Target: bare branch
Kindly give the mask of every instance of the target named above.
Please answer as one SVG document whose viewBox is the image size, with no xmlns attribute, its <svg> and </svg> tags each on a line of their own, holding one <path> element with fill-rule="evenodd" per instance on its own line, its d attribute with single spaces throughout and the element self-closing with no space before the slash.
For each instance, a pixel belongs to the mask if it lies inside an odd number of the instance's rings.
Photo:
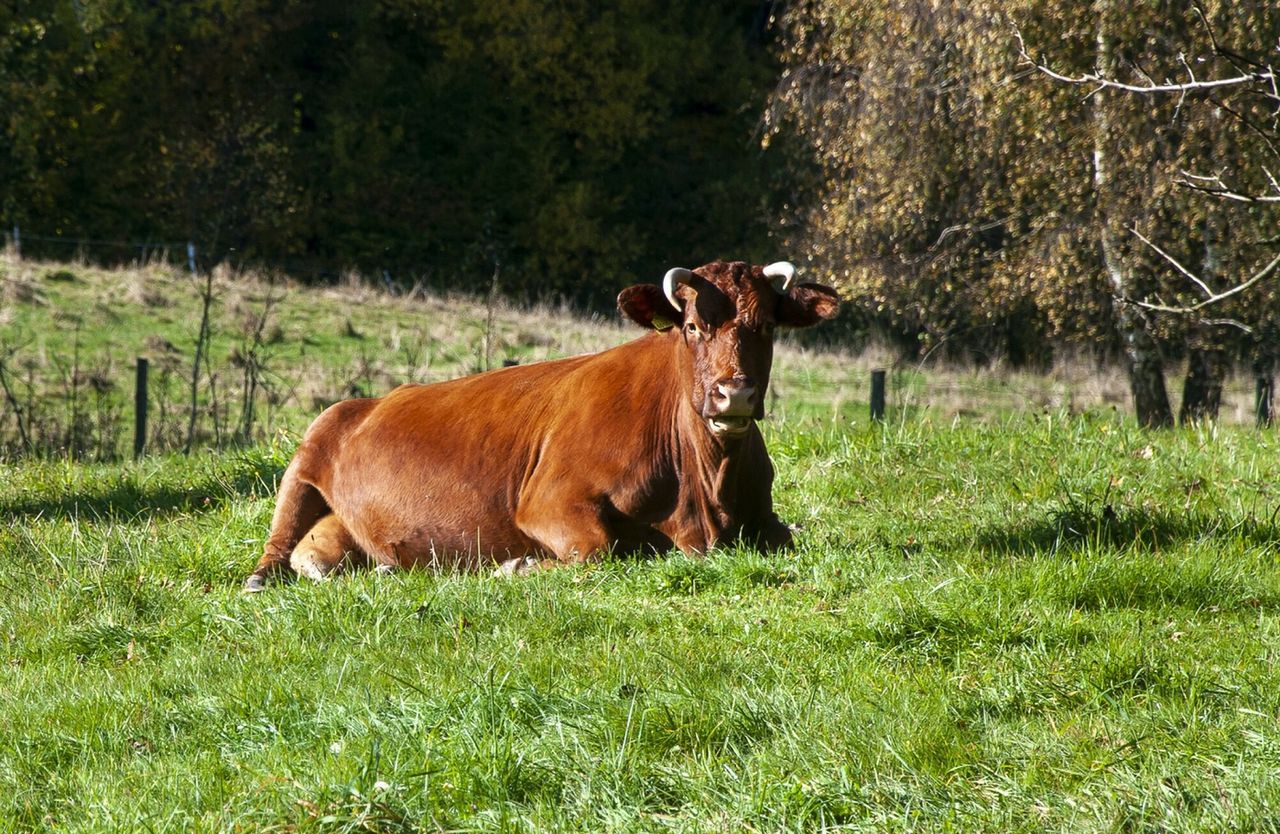
<svg viewBox="0 0 1280 834">
<path fill-rule="evenodd" d="M 1246 57 L 1228 48 L 1220 43 L 1200 3 L 1194 3 L 1193 9 L 1203 25 L 1205 33 L 1209 40 L 1212 53 L 1224 59 L 1234 67 L 1237 71 L 1246 72 L 1245 66 L 1249 66 L 1265 71 L 1272 69 L 1269 66 Z"/>
<path fill-rule="evenodd" d="M 1201 318 L 1197 323 L 1206 326 L 1214 326 L 1233 327 L 1238 329 L 1247 334 L 1252 334 L 1255 329 L 1235 319 L 1226 318 L 1212 319 L 1205 319 Z"/>
<path fill-rule="evenodd" d="M 1246 194 L 1232 188 L 1224 183 L 1220 174 L 1210 176 L 1193 174 L 1185 170 L 1180 171 L 1174 181 L 1184 187 L 1220 198 L 1245 203 L 1280 203 L 1280 186 L 1270 172 L 1263 168 L 1265 173 L 1276 191 L 1275 195 L 1255 194 Z"/>
<path fill-rule="evenodd" d="M 1263 93 L 1269 98 L 1274 98 L 1277 87 L 1277 74 L 1271 66 L 1227 78 L 1199 80 L 1191 73 L 1191 81 L 1156 83 L 1144 73 L 1148 83 L 1142 84 L 1130 84 L 1090 73 L 1073 76 L 1060 73 L 1032 57 L 1027 51 L 1020 32 L 1015 26 L 1014 33 L 1023 63 L 1032 66 L 1041 73 L 1053 79 L 1064 83 L 1081 86 L 1088 85 L 1096 88 L 1090 95 L 1101 89 L 1113 89 L 1142 94 L 1176 94 L 1183 96 L 1189 93 L 1243 85 L 1265 85 L 1271 92 Z"/>
<path fill-rule="evenodd" d="M 13 412 L 22 444 L 25 451 L 30 454 L 33 449 L 23 412 L 22 407 L 8 382 L 6 371 L 6 362 L 16 351 L 16 349 L 8 349 L 3 357 L 0 357 L 0 389 Z M 27 419 L 31 419 L 28 414 Z"/>
<path fill-rule="evenodd" d="M 1230 103 L 1215 98 L 1211 98 L 1213 105 L 1221 109 L 1242 124 L 1257 138 L 1263 143 L 1272 155 L 1280 155 L 1280 151 L 1275 142 L 1277 126 L 1273 123 L 1271 127 L 1260 125 L 1243 110 L 1232 107 Z M 1280 105 L 1278 105 L 1277 114 L 1280 114 Z"/>
<path fill-rule="evenodd" d="M 1115 89 L 1138 93 L 1176 93 L 1182 95 L 1191 92 L 1269 81 L 1274 77 L 1274 73 L 1254 73 L 1221 79 L 1175 83 L 1139 85 L 1129 84 L 1103 78 L 1091 73 L 1074 76 L 1060 74 L 1045 66 L 1037 64 L 1036 68 L 1045 75 L 1062 82 L 1077 85 L 1095 85 L 1100 88 Z"/>
<path fill-rule="evenodd" d="M 1174 258 L 1139 232 L 1136 227 L 1130 227 L 1129 231 L 1139 238 L 1145 244 L 1160 255 L 1180 272 L 1199 287 L 1206 296 L 1213 297 L 1214 292 L 1204 281 L 1194 274 Z"/>
<path fill-rule="evenodd" d="M 1243 292 L 1269 276 L 1280 264 L 1280 255 L 1277 256 L 1247 280 L 1221 293 L 1216 293 L 1205 299 L 1195 304 L 1186 306 L 1174 306 L 1117 296 L 1117 300 L 1134 305 L 1146 310 L 1175 314 L 1191 314 Z M 1198 281 L 1202 286 L 1204 282 Z"/>
<path fill-rule="evenodd" d="M 971 223 L 956 224 L 943 229 L 936 241 L 918 258 L 912 259 L 906 262 L 917 264 L 933 258 L 950 236 L 963 232 L 973 236 L 1003 226 L 1012 219 L 1011 215 L 981 224 Z"/>
</svg>

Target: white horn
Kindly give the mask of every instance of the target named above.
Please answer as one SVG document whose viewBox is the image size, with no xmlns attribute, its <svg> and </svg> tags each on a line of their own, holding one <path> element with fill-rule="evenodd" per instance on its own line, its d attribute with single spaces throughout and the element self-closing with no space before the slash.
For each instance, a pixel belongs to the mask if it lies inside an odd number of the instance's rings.
<svg viewBox="0 0 1280 834">
<path fill-rule="evenodd" d="M 689 269 L 679 268 L 672 268 L 665 274 L 663 282 L 664 293 L 673 306 L 678 310 L 682 310 L 682 304 L 675 293 L 679 285 L 689 283 L 693 277 L 693 273 Z"/>
<path fill-rule="evenodd" d="M 787 293 L 793 281 L 795 273 L 795 268 L 790 262 L 780 261 L 768 265 L 763 268 L 763 275 L 772 279 L 770 283 L 779 295 Z"/>
</svg>

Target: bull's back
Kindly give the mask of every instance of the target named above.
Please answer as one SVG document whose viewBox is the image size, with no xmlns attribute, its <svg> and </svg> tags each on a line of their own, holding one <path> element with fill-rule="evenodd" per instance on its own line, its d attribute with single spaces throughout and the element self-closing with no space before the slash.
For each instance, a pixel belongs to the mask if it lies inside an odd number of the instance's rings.
<svg viewBox="0 0 1280 834">
<path fill-rule="evenodd" d="M 539 546 L 516 528 L 514 517 L 521 486 L 534 467 L 558 384 L 589 356 L 497 371 L 442 383 L 402 386 L 372 403 L 344 436 L 330 460 L 326 498 L 361 546 L 374 557 L 404 565 L 434 563 L 469 565 L 536 552 Z"/>
</svg>

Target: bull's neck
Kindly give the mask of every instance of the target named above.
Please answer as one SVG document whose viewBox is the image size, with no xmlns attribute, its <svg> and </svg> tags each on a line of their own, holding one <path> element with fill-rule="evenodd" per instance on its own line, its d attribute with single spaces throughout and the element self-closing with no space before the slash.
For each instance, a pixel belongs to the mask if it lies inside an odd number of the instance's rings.
<svg viewBox="0 0 1280 834">
<path fill-rule="evenodd" d="M 675 470 L 681 474 L 677 511 L 692 517 L 686 519 L 699 525 L 707 545 L 724 536 L 726 528 L 734 526 L 744 464 L 758 429 L 752 426 L 743 437 L 726 440 L 715 436 L 692 402 L 689 393 L 692 381 L 686 376 L 691 371 L 683 364 L 678 333 L 670 344 L 678 373 L 671 374 L 666 398 L 670 404 L 671 425 L 670 450 Z"/>
</svg>

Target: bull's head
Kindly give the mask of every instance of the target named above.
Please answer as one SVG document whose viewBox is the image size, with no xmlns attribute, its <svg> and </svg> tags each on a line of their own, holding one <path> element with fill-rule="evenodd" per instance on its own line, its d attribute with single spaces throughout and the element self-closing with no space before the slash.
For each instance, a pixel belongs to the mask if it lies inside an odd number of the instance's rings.
<svg viewBox="0 0 1280 834">
<path fill-rule="evenodd" d="M 835 316 L 840 301 L 834 290 L 826 286 L 796 281 L 794 266 L 783 261 L 762 267 L 739 262 L 715 262 L 693 270 L 678 268 L 668 270 L 661 288 L 647 283 L 626 288 L 618 297 L 619 310 L 642 326 L 665 330 L 678 325 L 680 332 L 672 337 L 680 346 L 679 376 L 693 406 L 713 434 L 723 439 L 739 438 L 748 431 L 751 421 L 762 417 L 771 368 L 775 327 L 808 327 Z"/>
</svg>

